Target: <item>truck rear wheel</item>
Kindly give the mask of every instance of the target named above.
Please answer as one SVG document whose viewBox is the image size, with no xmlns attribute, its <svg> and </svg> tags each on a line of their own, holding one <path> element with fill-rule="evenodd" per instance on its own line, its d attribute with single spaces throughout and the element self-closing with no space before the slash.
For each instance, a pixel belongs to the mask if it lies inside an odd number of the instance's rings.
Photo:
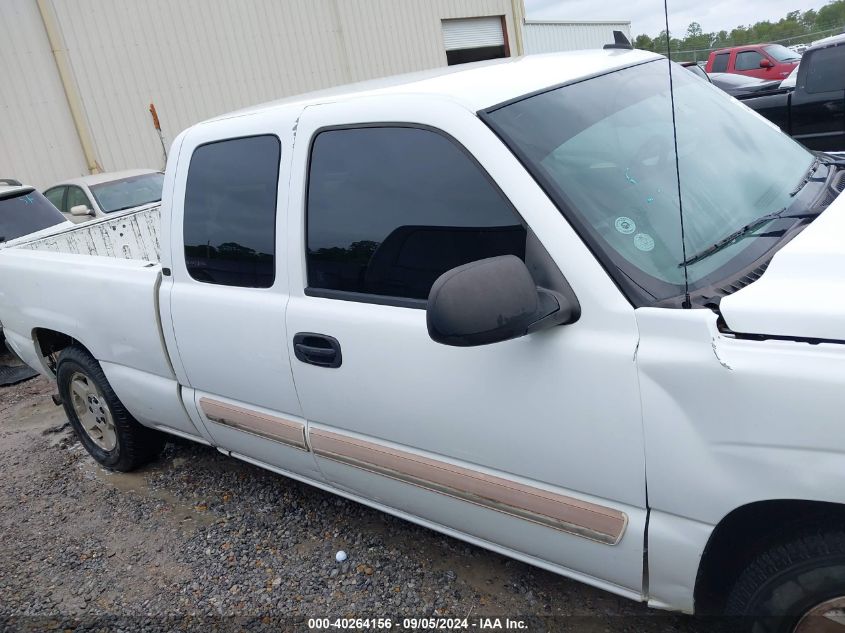
<svg viewBox="0 0 845 633">
<path fill-rule="evenodd" d="M 845 632 L 845 529 L 806 529 L 783 539 L 754 558 L 740 576 L 729 595 L 726 606 L 726 614 L 742 624 L 739 628 L 756 633 L 824 633 Z"/>
<path fill-rule="evenodd" d="M 81 442 L 91 456 L 100 464 L 108 469 L 125 472 L 133 470 L 157 457 L 163 445 L 162 435 L 138 423 L 124 407 L 110 386 L 98 362 L 85 350 L 79 347 L 71 346 L 62 351 L 58 360 L 57 377 L 58 389 L 67 416 Z"/>
</svg>

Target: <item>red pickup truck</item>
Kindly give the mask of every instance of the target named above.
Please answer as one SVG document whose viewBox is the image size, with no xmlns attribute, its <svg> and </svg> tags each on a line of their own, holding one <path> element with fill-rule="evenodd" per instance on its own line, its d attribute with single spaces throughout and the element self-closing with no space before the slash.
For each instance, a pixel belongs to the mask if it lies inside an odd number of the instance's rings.
<svg viewBox="0 0 845 633">
<path fill-rule="evenodd" d="M 706 72 L 734 73 L 764 79 L 781 80 L 787 77 L 801 60 L 801 56 L 793 51 L 779 44 L 760 44 L 727 48 L 711 52 L 706 67 Z"/>
</svg>

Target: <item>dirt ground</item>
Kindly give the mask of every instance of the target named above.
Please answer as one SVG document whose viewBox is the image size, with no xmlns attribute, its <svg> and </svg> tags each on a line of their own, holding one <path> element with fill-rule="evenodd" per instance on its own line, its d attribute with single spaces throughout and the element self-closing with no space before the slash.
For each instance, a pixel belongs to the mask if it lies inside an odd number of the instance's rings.
<svg viewBox="0 0 845 633">
<path fill-rule="evenodd" d="M 403 617 L 468 618 L 469 628 L 476 628 L 486 616 L 525 621 L 528 630 L 560 630 L 605 633 L 628 631 L 704 631 L 710 628 L 695 619 L 651 611 L 641 605 L 463 543 L 227 457 L 210 448 L 186 443 L 169 444 L 158 462 L 132 474 L 109 473 L 98 467 L 72 435 L 62 408 L 52 404 L 53 384 L 40 377 L 0 391 L 0 630 L 308 630 L 308 618 L 343 617 L 392 618 L 394 628 L 403 628 Z M 338 549 L 349 554 L 345 563 L 334 560 Z"/>
</svg>

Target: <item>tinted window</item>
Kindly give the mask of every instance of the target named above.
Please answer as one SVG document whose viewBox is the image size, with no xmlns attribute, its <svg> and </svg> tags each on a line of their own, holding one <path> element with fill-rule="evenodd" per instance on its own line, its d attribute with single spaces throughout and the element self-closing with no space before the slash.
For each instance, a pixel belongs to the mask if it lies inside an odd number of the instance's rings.
<svg viewBox="0 0 845 633">
<path fill-rule="evenodd" d="M 845 90 L 845 45 L 841 45 L 814 51 L 808 61 L 808 69 L 806 81 L 806 89 L 808 93 L 818 93 Z"/>
<path fill-rule="evenodd" d="M 274 280 L 275 223 L 280 144 L 276 136 L 258 136 L 211 143 L 197 148 L 192 156 L 187 179 L 184 209 L 184 237 L 186 264 L 190 275 L 196 280 L 218 284 L 247 287 L 270 287 Z"/>
<path fill-rule="evenodd" d="M 39 192 L 33 190 L 5 198 L 0 197 L 0 243 L 14 239 L 61 223 L 65 221 L 64 216 Z"/>
<path fill-rule="evenodd" d="M 764 59 L 762 55 L 754 50 L 737 53 L 735 65 L 736 70 L 751 70 L 760 69 L 760 62 Z"/>
<path fill-rule="evenodd" d="M 92 208 L 91 202 L 81 188 L 77 187 L 68 187 L 66 202 L 66 208 L 68 212 L 75 206 L 84 206 L 90 209 Z"/>
<path fill-rule="evenodd" d="M 727 72 L 730 53 L 723 53 L 715 56 L 711 72 Z"/>
<path fill-rule="evenodd" d="M 45 196 L 59 211 L 65 211 L 66 209 L 63 205 L 64 199 L 65 187 L 55 187 L 45 192 Z"/>
<path fill-rule="evenodd" d="M 476 163 L 455 142 L 438 133 L 423 129 L 386 127 L 326 131 L 316 137 L 312 151 L 308 198 L 308 280 L 311 288 L 426 300 L 433 282 L 446 271 L 469 262 L 510 253 L 524 259 L 526 233 L 514 209 Z"/>
</svg>

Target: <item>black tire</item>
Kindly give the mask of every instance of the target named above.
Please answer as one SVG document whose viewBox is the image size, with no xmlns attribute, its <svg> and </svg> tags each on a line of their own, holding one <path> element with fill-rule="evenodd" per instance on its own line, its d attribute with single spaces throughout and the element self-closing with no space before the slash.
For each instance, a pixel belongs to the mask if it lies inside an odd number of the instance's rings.
<svg viewBox="0 0 845 633">
<path fill-rule="evenodd" d="M 802 632 L 809 620 L 801 620 L 816 607 L 831 600 L 845 597 L 845 527 L 825 528 L 816 527 L 794 530 L 757 555 L 743 571 L 728 596 L 725 610 L 729 620 L 736 624 L 733 628 L 758 633 L 792 633 L 801 623 Z M 819 626 L 821 618 L 813 618 Z M 809 630 L 828 630 L 813 628 Z"/>
<path fill-rule="evenodd" d="M 57 372 L 58 390 L 62 400 L 65 412 L 79 439 L 90 455 L 101 465 L 109 469 L 124 472 L 133 470 L 156 458 L 164 445 L 163 436 L 158 432 L 143 426 L 133 418 L 117 397 L 105 376 L 98 362 L 83 347 L 71 346 L 62 351 L 58 359 Z M 94 385 L 102 396 L 101 410 L 107 409 L 111 419 L 111 428 L 116 439 L 114 449 L 107 450 L 98 445 L 83 425 L 74 407 L 71 392 L 71 381 L 80 374 Z"/>
</svg>

